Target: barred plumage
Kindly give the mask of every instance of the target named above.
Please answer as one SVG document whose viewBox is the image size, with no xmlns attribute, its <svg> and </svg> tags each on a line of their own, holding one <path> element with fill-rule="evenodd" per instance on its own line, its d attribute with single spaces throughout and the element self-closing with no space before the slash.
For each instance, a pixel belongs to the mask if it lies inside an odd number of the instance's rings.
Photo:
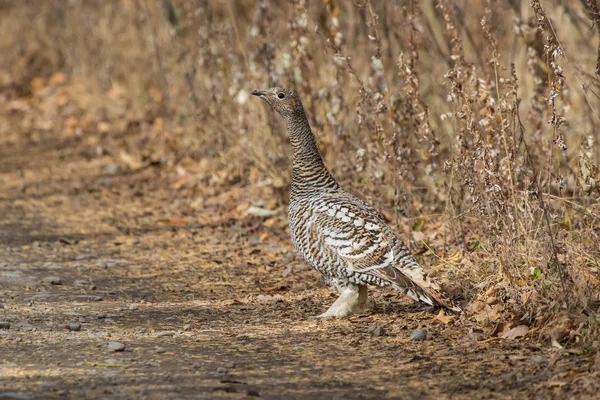
<svg viewBox="0 0 600 400">
<path fill-rule="evenodd" d="M 413 299 L 455 311 L 461 311 L 445 295 L 437 284 L 430 278 L 398 236 L 386 225 L 383 219 L 373 208 L 341 187 L 324 166 L 300 99 L 290 90 L 277 87 L 252 91 L 253 95 L 259 96 L 274 108 L 285 120 L 294 155 L 289 213 L 289 224 L 292 240 L 297 250 L 310 265 L 325 276 L 326 280 L 340 292 L 340 296 L 332 306 L 318 317 L 342 317 L 362 311 L 367 299 L 367 285 L 385 286 L 390 285 L 400 292 L 405 293 Z"/>
</svg>

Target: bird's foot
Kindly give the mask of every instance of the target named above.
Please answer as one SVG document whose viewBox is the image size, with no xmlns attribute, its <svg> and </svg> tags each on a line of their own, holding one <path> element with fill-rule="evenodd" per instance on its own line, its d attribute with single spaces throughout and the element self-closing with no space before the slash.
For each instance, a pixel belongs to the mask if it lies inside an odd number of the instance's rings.
<svg viewBox="0 0 600 400">
<path fill-rule="evenodd" d="M 356 285 L 350 284 L 342 290 L 338 298 L 330 307 L 326 312 L 316 316 L 309 316 L 310 319 L 323 318 L 331 318 L 335 317 L 339 318 L 343 318 L 353 314 L 361 313 L 364 309 L 367 302 L 367 285 Z"/>
</svg>

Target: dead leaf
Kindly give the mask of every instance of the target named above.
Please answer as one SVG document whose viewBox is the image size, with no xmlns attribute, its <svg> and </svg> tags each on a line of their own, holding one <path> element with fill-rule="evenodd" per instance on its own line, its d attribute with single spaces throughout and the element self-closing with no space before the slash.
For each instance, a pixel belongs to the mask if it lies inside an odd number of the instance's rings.
<svg viewBox="0 0 600 400">
<path fill-rule="evenodd" d="M 475 313 L 479 312 L 484 309 L 485 305 L 482 301 L 476 300 L 470 304 L 469 309 L 470 312 Z"/>
<path fill-rule="evenodd" d="M 289 288 L 285 285 L 277 285 L 279 286 L 274 286 L 262 288 L 261 290 L 265 292 L 283 291 L 288 289 Z"/>
<path fill-rule="evenodd" d="M 21 100 L 14 100 L 10 102 L 9 107 L 11 111 L 19 111 L 24 112 L 29 110 L 30 109 L 30 105 L 26 102 Z"/>
<path fill-rule="evenodd" d="M 268 239 L 270 237 L 270 233 L 271 232 L 267 231 L 263 233 L 259 236 L 260 241 L 264 241 Z"/>
<path fill-rule="evenodd" d="M 153 129 L 157 132 L 162 132 L 164 129 L 164 120 L 161 118 L 159 117 L 154 120 Z"/>
<path fill-rule="evenodd" d="M 529 291 L 521 294 L 521 301 L 523 305 L 525 305 L 531 296 L 532 292 L 530 291 Z"/>
<path fill-rule="evenodd" d="M 480 323 L 488 322 L 493 322 L 498 320 L 501 318 L 502 306 L 498 304 L 492 306 L 485 304 L 484 309 L 480 312 L 475 315 L 475 319 Z"/>
<path fill-rule="evenodd" d="M 191 182 L 192 182 L 196 181 L 194 177 L 190 175 L 179 175 L 174 181 L 171 185 L 171 188 L 177 190 Z"/>
<path fill-rule="evenodd" d="M 550 387 L 561 387 L 567 385 L 567 382 L 561 381 L 548 381 L 547 384 Z"/>
<path fill-rule="evenodd" d="M 123 162 L 132 170 L 134 171 L 139 169 L 143 167 L 143 163 L 141 161 L 139 156 L 133 155 L 130 154 L 124 151 L 120 151 L 120 157 Z"/>
<path fill-rule="evenodd" d="M 169 225 L 182 225 L 187 224 L 190 222 L 186 219 L 166 218 L 162 218 L 164 219 L 159 219 L 158 222 L 161 223 Z"/>
<path fill-rule="evenodd" d="M 506 332 L 499 336 L 500 337 L 504 339 L 514 339 L 525 336 L 529 331 L 529 330 L 528 326 L 524 325 L 519 325 L 515 327 Z"/>
<path fill-rule="evenodd" d="M 65 74 L 61 72 L 57 72 L 52 75 L 50 79 L 50 83 L 56 85 L 60 85 L 65 83 L 66 81 L 66 76 Z"/>
<path fill-rule="evenodd" d="M 277 211 L 271 210 L 264 208 L 253 206 L 252 206 L 247 209 L 246 213 L 253 216 L 264 217 L 269 217 L 277 214 Z"/>
<path fill-rule="evenodd" d="M 436 320 L 446 325 L 450 323 L 453 319 L 453 316 L 445 315 L 447 314 L 443 311 L 445 310 L 440 310 L 440 311 L 434 320 Z"/>
<path fill-rule="evenodd" d="M 97 124 L 97 128 L 98 132 L 103 133 L 109 133 L 111 129 L 111 125 L 105 122 L 100 122 Z M 124 153 L 123 151 L 122 153 Z"/>
<path fill-rule="evenodd" d="M 491 334 L 492 337 L 497 336 L 501 336 L 507 333 L 510 329 L 509 325 L 506 323 L 498 323 L 494 328 Z"/>
<path fill-rule="evenodd" d="M 40 77 L 35 77 L 31 82 L 32 91 L 35 93 L 40 92 L 46 85 L 46 83 L 44 79 Z"/>
</svg>

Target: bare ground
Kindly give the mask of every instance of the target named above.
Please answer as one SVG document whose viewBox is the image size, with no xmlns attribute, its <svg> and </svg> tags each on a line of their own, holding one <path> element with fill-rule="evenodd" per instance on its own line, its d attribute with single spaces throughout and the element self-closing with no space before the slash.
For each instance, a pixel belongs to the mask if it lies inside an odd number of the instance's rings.
<svg viewBox="0 0 600 400">
<path fill-rule="evenodd" d="M 11 325 L 0 329 L 0 398 L 63 398 L 84 399 L 107 398 L 189 399 L 212 398 L 326 399 L 383 398 L 397 399 L 480 398 L 598 398 L 598 362 L 580 349 L 560 350 L 531 338 L 516 340 L 486 340 L 490 335 L 466 314 L 446 324 L 435 319 L 436 314 L 386 292 L 373 290 L 375 302 L 369 313 L 344 320 L 313 320 L 305 317 L 322 312 L 335 298 L 330 289 L 296 256 L 284 229 L 264 226 L 262 217 L 214 218 L 249 195 L 244 188 L 207 196 L 201 210 L 188 216 L 181 213 L 189 201 L 167 186 L 164 168 L 150 165 L 134 171 L 106 169 L 111 157 L 95 157 L 93 147 L 76 138 L 63 140 L 46 134 L 36 141 L 24 136 L 13 142 L 0 141 L 0 320 Z M 409 342 L 411 331 L 421 327 L 428 328 L 430 340 Z M 108 352 L 109 340 L 126 344 L 123 352 Z"/>
</svg>

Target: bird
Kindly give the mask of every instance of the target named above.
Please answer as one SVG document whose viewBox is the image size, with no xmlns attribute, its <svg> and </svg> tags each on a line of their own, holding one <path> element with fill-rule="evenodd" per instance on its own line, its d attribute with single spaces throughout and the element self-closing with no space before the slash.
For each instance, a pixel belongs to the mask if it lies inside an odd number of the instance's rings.
<svg viewBox="0 0 600 400">
<path fill-rule="evenodd" d="M 400 293 L 406 294 L 414 300 L 455 312 L 461 311 L 421 266 L 408 248 L 386 223 L 381 215 L 367 203 L 343 188 L 331 174 L 325 166 L 299 96 L 289 88 L 274 87 L 254 90 L 250 93 L 262 99 L 284 119 L 293 152 L 292 175 L 288 217 L 291 239 L 297 251 L 313 268 L 324 276 L 326 282 L 338 290 L 339 296 L 325 312 L 312 318 L 346 317 L 365 312 L 368 295 L 368 286 L 390 286 Z"/>
</svg>

